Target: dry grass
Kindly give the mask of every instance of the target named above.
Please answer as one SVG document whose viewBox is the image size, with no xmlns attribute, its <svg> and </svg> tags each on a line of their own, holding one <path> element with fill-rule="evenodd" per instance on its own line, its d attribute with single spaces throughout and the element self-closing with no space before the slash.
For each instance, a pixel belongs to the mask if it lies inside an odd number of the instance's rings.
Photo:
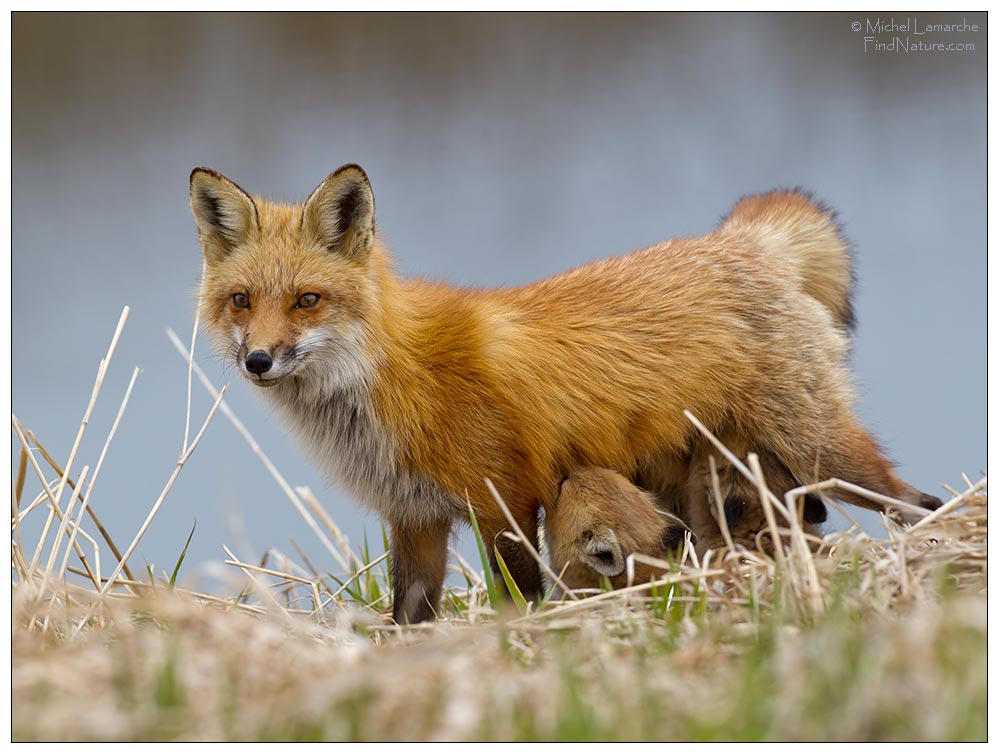
<svg viewBox="0 0 999 754">
<path fill-rule="evenodd" d="M 498 600 L 481 570 L 455 555 L 453 567 L 466 586 L 447 589 L 439 623 L 409 628 L 390 625 L 386 556 L 352 547 L 312 493 L 288 484 L 267 461 L 285 495 L 314 530 L 323 548 L 309 554 L 293 543 L 294 556 L 272 551 L 258 564 L 226 559 L 233 585 L 225 596 L 197 594 L 174 587 L 171 577 L 137 579 L 126 564 L 173 485 L 169 482 L 137 536 L 123 552 L 103 531 L 90 496 L 101 465 L 74 471 L 76 453 L 113 351 L 112 343 L 71 457 L 61 466 L 15 418 L 13 427 L 22 449 L 14 475 L 12 503 L 12 735 L 15 740 L 319 740 L 984 740 L 986 736 L 986 480 L 970 483 L 940 511 L 905 529 L 885 518 L 886 537 L 873 538 L 857 528 L 826 536 L 817 549 L 781 513 L 792 501 L 771 500 L 773 524 L 787 545 L 774 557 L 744 550 L 713 553 L 700 562 L 689 552 L 660 582 L 536 605 Z M 39 542 L 25 542 L 21 523 L 28 515 L 46 519 Z M 215 391 L 215 408 L 236 425 L 260 459 L 262 452 Z M 198 444 L 186 438 L 172 480 Z"/>
</svg>

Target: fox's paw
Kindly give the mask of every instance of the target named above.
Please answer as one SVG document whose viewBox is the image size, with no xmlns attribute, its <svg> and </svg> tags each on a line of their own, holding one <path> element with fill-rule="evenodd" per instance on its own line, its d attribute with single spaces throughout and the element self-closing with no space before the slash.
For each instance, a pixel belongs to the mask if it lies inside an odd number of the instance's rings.
<svg viewBox="0 0 999 754">
<path fill-rule="evenodd" d="M 939 508 L 944 504 L 942 500 L 936 496 L 925 493 L 919 493 L 918 500 L 916 500 L 914 504 L 931 511 L 937 510 Z"/>
</svg>

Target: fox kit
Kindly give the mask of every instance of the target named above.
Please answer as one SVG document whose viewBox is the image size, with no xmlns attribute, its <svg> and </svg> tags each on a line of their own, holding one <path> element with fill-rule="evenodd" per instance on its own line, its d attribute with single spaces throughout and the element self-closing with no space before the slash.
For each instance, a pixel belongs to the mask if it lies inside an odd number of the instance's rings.
<svg viewBox="0 0 999 754">
<path fill-rule="evenodd" d="M 707 451 L 703 450 L 694 454 L 688 473 L 685 497 L 679 502 L 680 514 L 698 537 L 697 553 L 701 554 L 726 544 L 719 519 L 723 517 L 733 543 L 751 549 L 772 550 L 773 545 L 756 483 L 746 478 L 733 466 L 723 459 L 718 461 L 716 466 L 721 505 L 716 504 Z M 803 484 L 779 460 L 765 451 L 760 456 L 760 464 L 767 487 L 783 502 L 785 493 Z M 815 494 L 806 494 L 798 499 L 799 510 L 795 512 L 802 529 L 808 534 L 817 535 L 819 525 L 827 520 L 827 512 L 824 502 Z M 786 528 L 788 524 L 780 514 L 774 513 L 778 527 Z M 743 458 L 748 454 L 747 450 L 741 454 Z"/>
<path fill-rule="evenodd" d="M 828 213 L 798 193 L 779 192 L 742 201 L 719 229 L 699 238 L 675 239 L 623 256 L 582 266 L 529 286 L 478 291 L 398 277 L 376 231 L 374 199 L 367 176 L 357 165 L 345 165 L 327 177 L 302 205 L 284 205 L 252 196 L 215 171 L 196 167 L 190 179 L 191 202 L 206 263 L 199 310 L 221 353 L 281 411 L 320 467 L 380 514 L 389 527 L 394 590 L 393 615 L 401 623 L 433 618 L 445 574 L 448 540 L 454 521 L 465 519 L 470 500 L 488 543 L 495 542 L 524 593 L 541 592 L 540 571 L 525 550 L 499 535 L 507 525 L 483 480 L 490 478 L 524 531 L 536 532 L 537 509 L 557 497 L 560 482 L 571 469 L 593 465 L 613 469 L 655 492 L 682 493 L 698 434 L 682 412 L 687 408 L 722 439 L 773 453 L 797 480 L 836 477 L 918 505 L 939 504 L 901 481 L 852 410 L 843 328 L 820 298 L 850 288 L 847 249 Z"/>
<path fill-rule="evenodd" d="M 559 494 L 555 501 L 547 506 L 543 530 L 553 570 L 569 589 L 598 588 L 606 576 L 615 589 L 626 585 L 626 558 L 634 552 L 663 560 L 678 553 L 690 530 L 679 518 L 658 508 L 650 495 L 611 469 L 588 467 L 573 472 L 562 482 Z M 634 574 L 637 582 L 651 580 L 665 572 L 636 560 Z M 691 535 L 691 543 L 697 538 Z"/>
</svg>

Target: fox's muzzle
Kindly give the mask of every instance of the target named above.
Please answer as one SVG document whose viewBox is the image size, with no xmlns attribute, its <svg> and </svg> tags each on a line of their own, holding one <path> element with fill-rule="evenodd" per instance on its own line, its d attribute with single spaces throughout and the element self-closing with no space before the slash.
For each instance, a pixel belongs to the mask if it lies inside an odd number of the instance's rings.
<svg viewBox="0 0 999 754">
<path fill-rule="evenodd" d="M 258 348 L 250 350 L 245 345 L 237 357 L 236 362 L 243 374 L 252 384 L 265 387 L 273 386 L 292 373 L 297 368 L 297 360 L 292 349 L 287 354 L 280 348 L 269 350 Z"/>
</svg>

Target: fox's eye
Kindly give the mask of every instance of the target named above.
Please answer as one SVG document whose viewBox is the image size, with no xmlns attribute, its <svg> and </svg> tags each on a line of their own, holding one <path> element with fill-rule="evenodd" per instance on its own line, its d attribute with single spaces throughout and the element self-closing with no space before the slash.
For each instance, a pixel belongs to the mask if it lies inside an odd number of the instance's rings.
<svg viewBox="0 0 999 754">
<path fill-rule="evenodd" d="M 237 293 L 232 296 L 232 303 L 236 308 L 247 309 L 250 307 L 250 301 L 248 296 L 243 293 Z"/>
<path fill-rule="evenodd" d="M 307 293 L 300 296 L 296 304 L 297 308 L 310 308 L 315 306 L 319 302 L 320 298 L 319 294 Z"/>
</svg>

